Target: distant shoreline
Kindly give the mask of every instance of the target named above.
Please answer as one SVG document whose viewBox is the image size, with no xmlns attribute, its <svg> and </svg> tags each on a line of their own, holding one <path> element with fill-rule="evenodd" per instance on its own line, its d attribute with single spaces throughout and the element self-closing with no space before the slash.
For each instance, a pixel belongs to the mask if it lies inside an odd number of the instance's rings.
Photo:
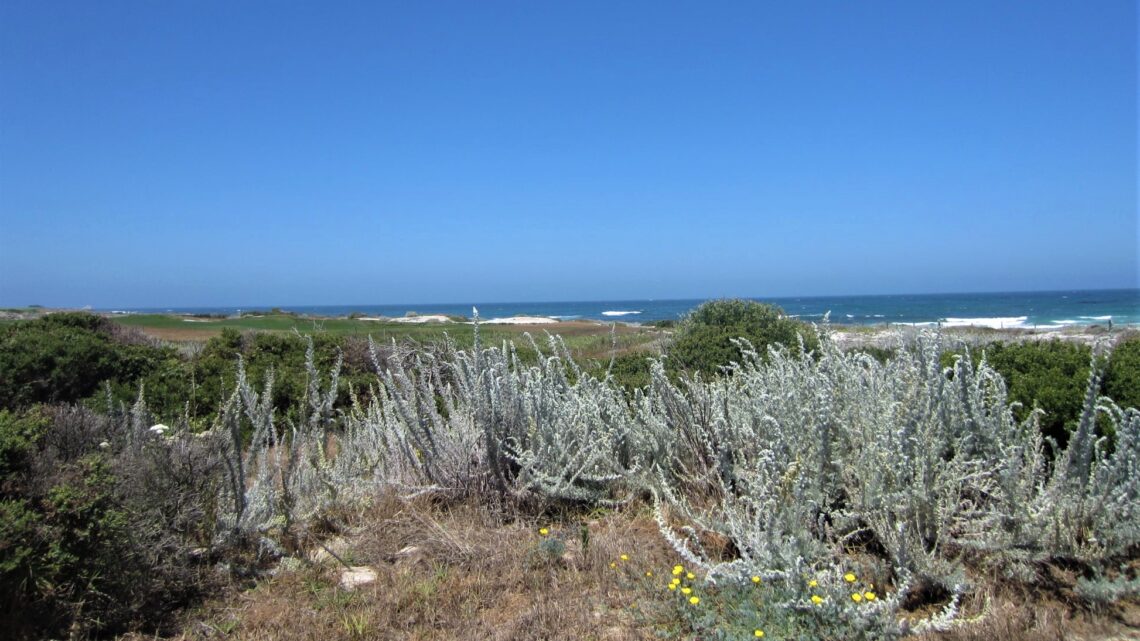
<svg viewBox="0 0 1140 641">
<path fill-rule="evenodd" d="M 1043 292 L 759 298 L 748 299 L 778 306 L 789 316 L 807 322 L 821 322 L 829 312 L 832 326 L 869 326 L 905 324 L 934 326 L 940 322 L 945 326 L 968 325 L 1008 328 L 1062 329 L 1070 325 L 1140 325 L 1140 289 Z M 200 307 L 100 310 L 105 312 L 202 314 L 231 316 L 252 311 L 262 314 L 275 311 L 319 318 L 365 317 L 394 319 L 437 316 L 472 319 L 476 307 L 481 320 L 522 317 L 609 322 L 642 323 L 680 319 L 707 299 L 678 299 L 492 303 L 332 305 L 311 305 L 243 308 L 229 307 Z"/>
<path fill-rule="evenodd" d="M 313 324 L 312 330 L 321 331 L 324 323 L 352 326 L 354 333 L 368 333 L 373 330 L 392 333 L 429 331 L 435 333 L 447 331 L 447 327 L 470 327 L 474 320 L 466 317 L 430 314 L 398 317 L 300 314 L 281 310 L 276 313 L 246 313 L 241 316 L 177 313 L 123 313 L 77 309 L 39 307 L 0 310 L 0 320 L 10 321 L 34 319 L 50 313 L 86 311 L 133 326 L 159 337 L 193 340 L 195 335 L 204 337 L 230 327 L 245 331 L 271 331 L 292 329 L 294 323 Z M 1123 335 L 1140 331 L 1140 325 L 1097 323 L 1039 327 L 996 327 L 991 324 L 883 323 L 863 324 L 828 323 L 833 340 L 845 348 L 871 346 L 884 348 L 911 341 L 922 332 L 936 330 L 949 340 L 978 345 L 996 341 L 1007 342 L 1058 340 L 1079 342 L 1091 345 L 1114 342 Z M 604 334 L 616 325 L 623 332 L 655 331 L 668 332 L 670 327 L 660 327 L 655 324 L 618 318 L 604 320 L 585 318 L 566 319 L 528 315 L 479 319 L 480 325 L 499 327 L 512 332 L 538 331 Z"/>
</svg>

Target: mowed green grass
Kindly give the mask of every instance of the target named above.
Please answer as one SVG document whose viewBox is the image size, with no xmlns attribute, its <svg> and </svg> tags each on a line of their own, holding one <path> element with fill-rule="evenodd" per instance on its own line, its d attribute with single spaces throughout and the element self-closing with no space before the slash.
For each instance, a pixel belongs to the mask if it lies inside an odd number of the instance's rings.
<svg viewBox="0 0 1140 641">
<path fill-rule="evenodd" d="M 204 341 L 228 328 L 240 331 L 279 332 L 370 337 L 377 342 L 410 340 L 425 343 L 441 341 L 449 337 L 461 347 L 473 345 L 474 326 L 464 323 L 425 323 L 421 324 L 364 320 L 341 318 L 313 319 L 283 314 L 216 319 L 201 319 L 159 314 L 140 314 L 111 317 L 113 321 L 124 326 L 133 327 L 165 340 L 182 341 Z M 559 335 L 576 358 L 595 358 L 608 357 L 615 341 L 618 353 L 649 348 L 659 343 L 666 334 L 658 328 L 618 325 L 612 333 L 609 324 L 574 322 L 525 327 L 506 325 L 479 325 L 480 340 L 485 344 L 513 341 L 521 347 L 526 340 L 524 334 L 528 332 L 544 347 L 549 333 Z"/>
</svg>

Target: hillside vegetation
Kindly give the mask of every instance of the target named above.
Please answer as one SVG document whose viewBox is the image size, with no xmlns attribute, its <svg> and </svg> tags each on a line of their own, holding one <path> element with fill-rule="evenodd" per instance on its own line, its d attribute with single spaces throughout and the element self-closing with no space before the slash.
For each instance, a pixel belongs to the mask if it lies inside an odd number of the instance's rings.
<svg viewBox="0 0 1140 641">
<path fill-rule="evenodd" d="M 176 611 L 223 587 L 260 580 L 262 599 L 309 604 L 301 610 L 219 617 L 190 636 L 229 633 L 285 638 L 428 636 L 469 639 L 503 624 L 512 597 L 530 604 L 508 638 L 606 637 L 767 638 L 885 639 L 993 624 L 988 597 L 996 591 L 1063 595 L 1068 608 L 1125 613 L 1140 589 L 1140 414 L 1099 395 L 1106 389 L 1134 395 L 1131 341 L 1100 361 L 1087 357 L 1077 405 L 1049 404 L 1048 384 L 1018 386 L 1034 375 L 1070 388 L 1051 368 L 1071 355 L 1048 344 L 1018 346 L 1042 357 L 1011 357 L 995 347 L 979 358 L 928 333 L 884 358 L 840 349 L 827 332 L 793 322 L 778 311 L 724 300 L 692 314 L 658 358 L 576 359 L 561 338 L 488 343 L 477 325 L 469 343 L 348 343 L 344 337 L 223 333 L 192 355 L 124 333 L 91 316 L 71 315 L 11 325 L 0 330 L 0 378 L 5 408 L 0 414 L 0 583 L 7 628 L 22 636 L 180 630 Z M 370 591 L 346 591 L 336 585 L 336 565 L 391 565 Z M 334 551 L 333 566 L 311 564 L 315 550 Z M 288 623 L 302 618 L 319 627 L 307 637 Z M 1060 413 L 1063 440 L 1044 425 Z M 1021 388 L 1033 403 L 1010 403 Z"/>
</svg>

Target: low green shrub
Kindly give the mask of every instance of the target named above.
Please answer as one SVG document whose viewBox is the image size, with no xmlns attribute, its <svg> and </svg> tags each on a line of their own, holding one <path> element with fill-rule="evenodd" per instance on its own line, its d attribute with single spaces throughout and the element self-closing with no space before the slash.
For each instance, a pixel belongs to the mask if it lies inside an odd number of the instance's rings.
<svg viewBox="0 0 1140 641">
<path fill-rule="evenodd" d="M 102 417 L 82 406 L 39 406 L 21 414 L 0 410 L 0 464 L 4 471 L 0 494 L 0 613 L 0 628 L 10 632 L 12 638 L 39 638 L 64 634 L 102 634 L 134 629 L 160 630 L 176 607 L 209 587 L 211 576 L 192 552 L 196 547 L 209 544 L 212 533 L 212 514 L 218 470 L 205 449 L 167 446 L 161 436 L 148 432 L 145 408 L 140 403 L 131 417 Z"/>
<path fill-rule="evenodd" d="M 1105 373 L 1102 389 L 1103 393 L 1111 398 L 1122 407 L 1140 408 L 1140 337 L 1135 335 L 1118 344 L 1111 353 Z"/>
<path fill-rule="evenodd" d="M 779 307 L 742 299 L 724 299 L 707 302 L 692 311 L 677 327 L 677 333 L 667 349 L 667 367 L 674 372 L 689 371 L 711 374 L 719 373 L 732 362 L 742 362 L 744 356 L 735 341 L 742 338 L 750 342 L 762 358 L 766 358 L 768 345 L 782 345 L 796 350 L 802 339 L 806 351 L 818 349 L 819 339 L 813 328 L 786 315 Z"/>
<path fill-rule="evenodd" d="M 643 351 L 636 351 L 616 356 L 613 360 L 613 366 L 609 369 L 614 381 L 629 393 L 638 388 L 644 388 L 650 384 L 650 359 L 654 357 L 651 353 Z"/>
<path fill-rule="evenodd" d="M 1041 432 L 1063 446 L 1080 418 L 1085 396 L 1092 358 L 1092 350 L 1087 345 L 1054 339 L 1049 341 L 1030 341 L 1015 343 L 992 342 L 981 349 L 971 350 L 971 357 L 975 365 L 984 357 L 987 363 L 1002 376 L 1006 383 L 1009 401 L 1019 404 L 1014 409 L 1014 416 L 1019 420 L 1024 420 L 1037 408 L 1044 412 L 1040 419 Z M 953 350 L 942 354 L 943 366 L 951 366 L 962 350 Z"/>
<path fill-rule="evenodd" d="M 19 322 L 0 328 L 0 408 L 24 409 L 38 403 L 74 403 L 97 394 L 105 383 L 111 384 L 116 398 L 122 400 L 135 398 L 140 382 L 148 381 L 150 403 L 157 413 L 168 415 L 180 412 L 187 398 L 186 383 L 188 370 L 173 348 L 160 346 L 139 333 L 122 327 L 102 317 L 87 313 L 54 313 L 35 320 Z"/>
</svg>

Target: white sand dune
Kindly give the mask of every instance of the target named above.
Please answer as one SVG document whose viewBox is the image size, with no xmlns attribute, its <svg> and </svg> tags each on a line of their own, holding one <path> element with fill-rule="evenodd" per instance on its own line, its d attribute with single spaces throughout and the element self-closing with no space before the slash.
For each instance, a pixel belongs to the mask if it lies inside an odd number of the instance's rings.
<svg viewBox="0 0 1140 641">
<path fill-rule="evenodd" d="M 391 322 L 404 323 L 413 323 L 413 324 L 438 322 L 439 323 L 450 323 L 454 321 L 444 315 L 422 315 L 420 316 L 412 316 L 396 318 L 374 317 L 362 317 L 358 320 Z"/>
<path fill-rule="evenodd" d="M 516 316 L 512 317 L 498 318 L 480 321 L 481 323 L 490 324 L 542 324 L 559 323 L 557 319 L 547 317 L 527 316 Z"/>
</svg>

